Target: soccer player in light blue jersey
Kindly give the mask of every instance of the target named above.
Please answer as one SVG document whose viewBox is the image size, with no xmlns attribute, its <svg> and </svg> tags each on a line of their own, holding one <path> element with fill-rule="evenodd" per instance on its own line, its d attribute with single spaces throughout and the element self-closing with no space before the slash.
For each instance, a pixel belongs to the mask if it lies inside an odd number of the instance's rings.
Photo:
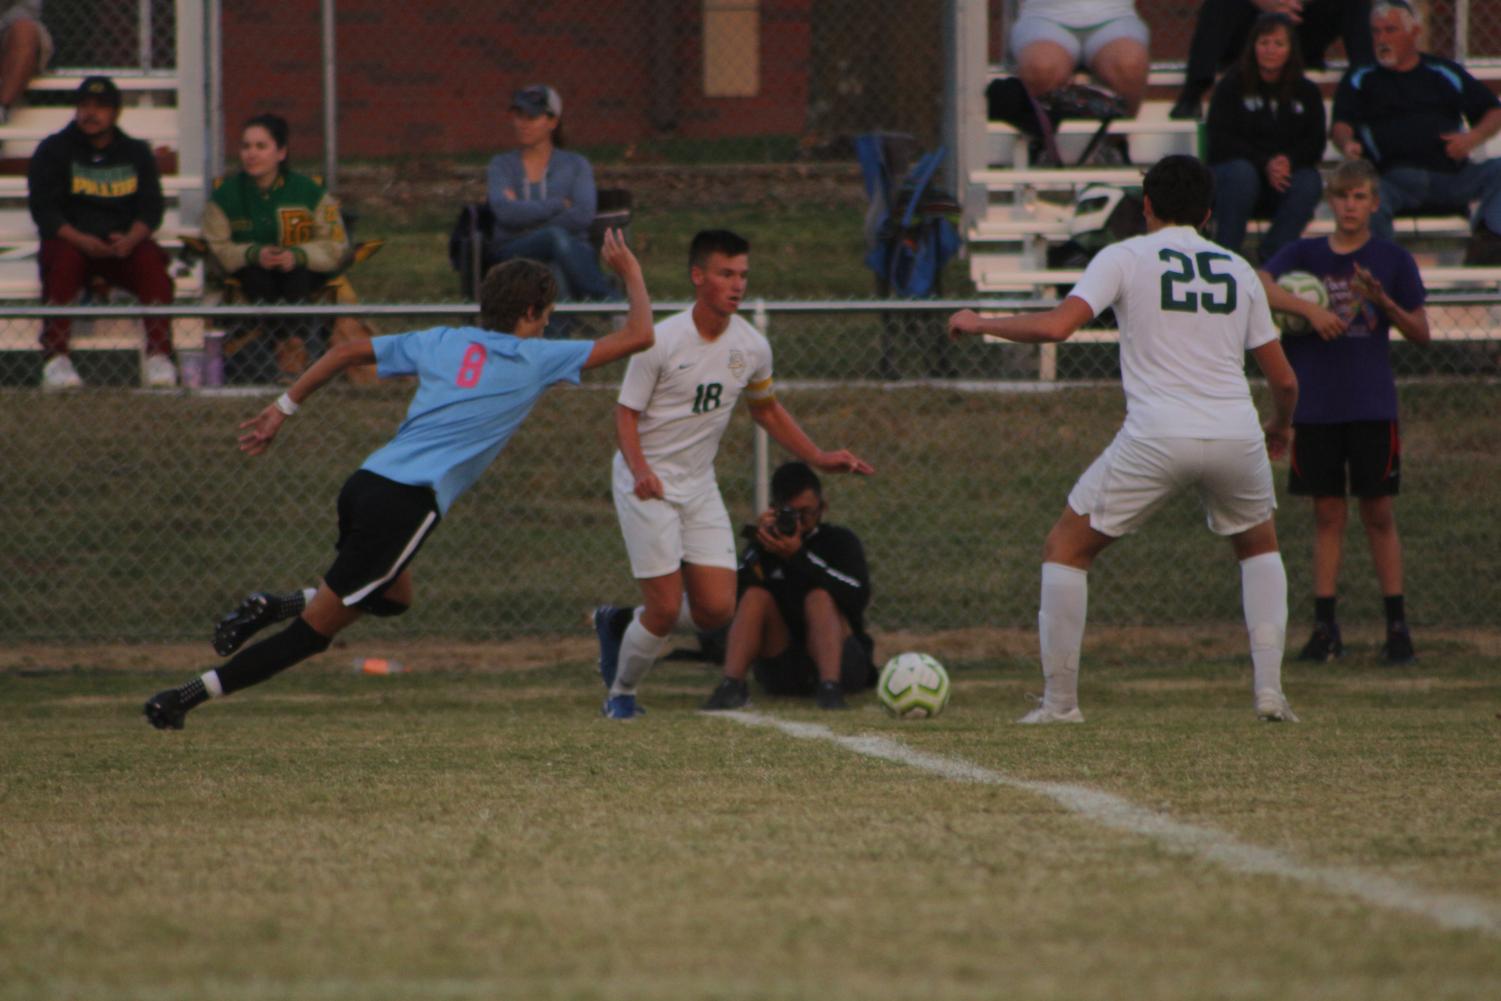
<svg viewBox="0 0 1501 1001">
<path fill-rule="evenodd" d="M 222 657 L 234 653 L 255 632 L 276 621 L 295 618 L 288 628 L 243 650 L 221 667 L 153 696 L 143 707 L 148 721 L 158 729 L 182 729 L 186 712 L 205 701 L 254 685 L 329 647 L 333 637 L 363 615 L 392 616 L 406 612 L 414 596 L 410 562 L 460 494 L 472 485 L 510 440 L 545 389 L 558 382 L 577 383 L 582 370 L 604 365 L 653 346 L 652 310 L 639 263 L 618 232 L 607 233 L 601 256 L 625 283 L 630 310 L 624 327 L 596 341 L 558 341 L 539 338 L 552 312 L 558 288 L 547 266 L 521 258 L 494 267 L 481 284 L 479 327 L 442 327 L 338 345 L 308 369 L 282 396 L 240 427 L 239 450 L 255 457 L 270 448 L 283 424 L 315 391 L 347 367 L 374 362 L 381 377 L 417 376 L 419 385 L 396 436 L 370 456 L 345 483 L 338 498 L 339 533 L 336 557 L 318 589 L 287 595 L 254 593 L 217 625 L 213 644 Z"/>
</svg>

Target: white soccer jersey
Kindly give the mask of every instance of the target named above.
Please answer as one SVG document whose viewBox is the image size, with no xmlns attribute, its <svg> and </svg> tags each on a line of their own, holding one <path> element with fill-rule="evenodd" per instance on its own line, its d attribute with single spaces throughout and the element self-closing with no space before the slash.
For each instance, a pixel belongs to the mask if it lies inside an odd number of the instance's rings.
<svg viewBox="0 0 1501 1001">
<path fill-rule="evenodd" d="M 720 440 L 742 392 L 750 399 L 771 398 L 772 354 L 767 338 L 736 314 L 724 332 L 711 342 L 699 334 L 690 309 L 656 324 L 654 347 L 631 357 L 618 398 L 620 404 L 641 412 L 637 430 L 644 455 L 663 485 L 666 499 L 682 502 L 707 487 L 715 487 L 714 462 Z M 617 453 L 617 477 L 625 460 Z"/>
<path fill-rule="evenodd" d="M 1247 261 L 1204 238 L 1188 226 L 1168 226 L 1154 233 L 1122 241 L 1100 250 L 1070 294 L 1081 298 L 1096 314 L 1113 307 L 1119 331 L 1122 380 L 1128 406 L 1123 431 L 1137 438 L 1261 439 L 1262 432 L 1244 371 L 1245 353 L 1277 338 L 1261 282 Z"/>
</svg>

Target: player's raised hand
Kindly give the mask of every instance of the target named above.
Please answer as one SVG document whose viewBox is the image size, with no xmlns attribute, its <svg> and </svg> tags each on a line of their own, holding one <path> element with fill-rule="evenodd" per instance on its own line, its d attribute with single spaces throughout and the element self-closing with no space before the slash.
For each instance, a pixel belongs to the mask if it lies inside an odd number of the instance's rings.
<svg viewBox="0 0 1501 1001">
<path fill-rule="evenodd" d="M 965 309 L 952 314 L 948 321 L 948 331 L 950 338 L 956 340 L 961 336 L 981 333 L 981 319 L 975 311 L 970 309 Z"/>
<path fill-rule="evenodd" d="M 633 274 L 639 274 L 641 270 L 639 262 L 626 243 L 624 236 L 619 229 L 608 229 L 605 234 L 600 255 L 607 266 L 618 274 L 624 279 L 628 279 Z"/>
<path fill-rule="evenodd" d="M 822 452 L 812 464 L 822 472 L 844 472 L 862 475 L 873 475 L 875 471 L 872 465 L 847 450 L 843 449 L 831 452 Z"/>
<path fill-rule="evenodd" d="M 251 456 L 259 455 L 265 452 L 273 442 L 286 416 L 273 404 L 268 406 L 254 417 L 240 424 L 239 428 L 243 432 L 238 439 L 239 450 Z"/>
</svg>

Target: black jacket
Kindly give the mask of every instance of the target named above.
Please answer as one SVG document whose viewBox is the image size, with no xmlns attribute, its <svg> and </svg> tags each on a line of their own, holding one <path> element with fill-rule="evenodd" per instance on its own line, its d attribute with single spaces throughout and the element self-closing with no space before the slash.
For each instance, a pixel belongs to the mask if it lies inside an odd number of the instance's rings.
<svg viewBox="0 0 1501 1001">
<path fill-rule="evenodd" d="M 782 608 L 785 600 L 800 606 L 802 598 L 810 591 L 820 589 L 827 591 L 856 634 L 864 637 L 864 612 L 870 600 L 870 577 L 861 542 L 852 530 L 831 524 L 821 524 L 803 539 L 802 547 L 792 560 L 786 562 L 763 552 L 755 541 L 750 542 L 741 558 L 738 577 L 740 592 L 751 586 L 762 586 L 771 592 Z"/>
<path fill-rule="evenodd" d="M 1276 102 L 1258 78 L 1248 91 L 1243 91 L 1239 71 L 1232 68 L 1214 89 L 1206 121 L 1209 164 L 1217 164 L 1236 159 L 1247 159 L 1261 171 L 1273 156 L 1286 155 L 1294 168 L 1315 167 L 1321 162 L 1326 143 L 1325 112 L 1321 94 L 1316 84 L 1303 76 L 1294 84 L 1292 101 Z"/>
<path fill-rule="evenodd" d="M 116 128 L 111 143 L 102 149 L 95 148 L 74 122 L 43 140 L 34 152 L 28 168 L 29 208 L 43 239 L 54 237 L 65 222 L 99 239 L 127 231 L 138 220 L 154 231 L 162 224 L 164 201 L 156 160 L 147 142 L 132 138 Z"/>
</svg>

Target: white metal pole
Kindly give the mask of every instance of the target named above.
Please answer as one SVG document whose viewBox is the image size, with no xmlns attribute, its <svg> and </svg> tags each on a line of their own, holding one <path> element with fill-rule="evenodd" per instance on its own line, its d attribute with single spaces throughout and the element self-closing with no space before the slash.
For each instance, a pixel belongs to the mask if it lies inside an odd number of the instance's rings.
<svg viewBox="0 0 1501 1001">
<path fill-rule="evenodd" d="M 769 506 L 770 453 L 768 433 L 758 424 L 754 428 L 753 469 L 754 488 L 753 493 L 753 511 L 758 514 Z M 769 313 L 764 299 L 757 299 L 753 313 L 753 324 L 764 336 L 769 336 Z"/>
<path fill-rule="evenodd" d="M 138 46 L 139 68 L 143 71 L 149 71 L 152 67 L 153 41 L 152 37 L 153 33 L 151 0 L 138 0 Z"/>
<path fill-rule="evenodd" d="M 322 0 L 322 48 L 324 75 L 323 79 L 324 187 L 331 192 L 336 188 L 337 141 L 336 51 L 335 28 L 335 0 Z"/>
<path fill-rule="evenodd" d="M 222 55 L 223 47 L 221 0 L 207 0 L 205 7 L 205 31 L 204 54 L 206 65 L 206 102 L 205 117 L 206 131 L 204 173 L 205 191 L 210 190 L 213 180 L 224 169 L 224 120 Z"/>
<path fill-rule="evenodd" d="M 1470 0 L 1456 0 L 1455 9 L 1455 31 L 1454 60 L 1463 63 L 1468 57 L 1470 18 Z"/>
</svg>

